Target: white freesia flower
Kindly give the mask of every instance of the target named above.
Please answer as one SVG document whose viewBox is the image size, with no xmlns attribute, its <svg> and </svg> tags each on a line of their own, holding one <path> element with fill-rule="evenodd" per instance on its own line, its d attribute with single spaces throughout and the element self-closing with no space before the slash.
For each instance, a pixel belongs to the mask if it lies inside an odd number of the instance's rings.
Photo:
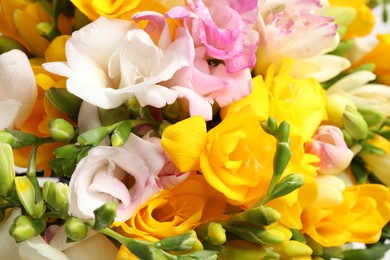
<svg viewBox="0 0 390 260">
<path fill-rule="evenodd" d="M 376 75 L 371 72 L 363 70 L 364 71 L 358 71 L 343 78 L 338 81 L 334 84 L 327 90 L 328 94 L 339 94 L 347 97 L 351 99 L 355 104 L 358 109 L 369 110 L 377 112 L 386 116 L 390 116 L 390 88 L 387 86 L 379 84 L 366 84 L 375 79 Z"/>
<path fill-rule="evenodd" d="M 148 34 L 134 24 L 128 21 L 101 17 L 72 34 L 71 38 L 66 42 L 66 52 L 67 62 L 54 62 L 42 64 L 45 69 L 56 74 L 68 77 L 67 84 L 68 91 L 95 106 L 107 109 L 115 108 L 126 102 L 130 98 L 135 96 L 142 106 L 149 105 L 156 107 L 162 107 L 175 101 L 178 96 L 178 92 L 158 84 L 163 81 L 169 80 L 177 70 L 190 64 L 189 57 L 186 50 L 191 42 L 190 36 L 181 29 L 176 31 L 176 40 L 170 43 L 171 39 L 160 39 L 157 46 Z M 157 17 L 162 15 L 153 14 Z M 166 33 L 161 36 L 167 37 Z"/>
<path fill-rule="evenodd" d="M 0 56 L 0 129 L 13 126 L 20 127 L 29 115 L 37 98 L 37 89 L 33 72 L 27 57 L 21 50 L 12 50 L 1 55 Z"/>
</svg>

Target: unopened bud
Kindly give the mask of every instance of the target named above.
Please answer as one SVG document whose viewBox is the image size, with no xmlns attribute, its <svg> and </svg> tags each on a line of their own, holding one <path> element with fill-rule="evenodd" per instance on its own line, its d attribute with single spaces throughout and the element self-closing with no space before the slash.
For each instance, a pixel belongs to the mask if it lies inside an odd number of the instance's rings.
<svg viewBox="0 0 390 260">
<path fill-rule="evenodd" d="M 341 128 L 343 125 L 343 114 L 346 108 L 346 106 L 350 106 L 356 108 L 354 102 L 350 99 L 344 96 L 337 94 L 331 94 L 326 97 L 328 98 L 327 99 L 326 108 L 328 116 L 328 120 L 329 124 L 334 125 Z"/>
<path fill-rule="evenodd" d="M 278 128 L 276 137 L 279 142 L 289 142 L 290 129 L 290 125 L 286 122 L 288 121 L 282 121 L 279 126 Z"/>
<path fill-rule="evenodd" d="M 261 243 L 271 245 L 277 245 L 283 243 L 287 238 L 286 234 L 277 226 L 272 227 L 270 226 L 268 227 L 266 227 L 266 231 L 260 236 L 259 237 Z"/>
<path fill-rule="evenodd" d="M 291 259 L 302 257 L 309 257 L 312 255 L 313 251 L 309 246 L 305 244 L 298 241 L 290 240 L 291 241 L 287 241 L 287 243 L 283 244 L 283 250 L 286 255 Z"/>
<path fill-rule="evenodd" d="M 181 105 L 179 100 L 176 100 L 176 101 L 169 105 L 167 105 L 163 108 L 162 109 L 162 114 L 164 118 L 165 119 L 170 122 L 173 123 L 177 122 L 180 119 L 181 115 Z"/>
<path fill-rule="evenodd" d="M 276 198 L 281 197 L 290 193 L 304 185 L 304 176 L 301 174 L 290 174 L 277 183 L 271 194 L 271 199 L 275 199 Z"/>
<path fill-rule="evenodd" d="M 13 222 L 9 231 L 9 233 L 17 242 L 21 242 L 22 241 L 27 240 L 35 236 L 36 232 L 33 224 L 30 219 L 26 216 L 22 215 L 19 215 Z"/>
<path fill-rule="evenodd" d="M 7 131 L 4 130 L 0 131 L 0 142 L 2 143 L 6 143 L 10 145 L 13 145 L 15 141 L 15 139 L 12 134 L 11 134 Z"/>
<path fill-rule="evenodd" d="M 66 142 L 70 140 L 74 137 L 74 129 L 72 125 L 68 122 L 65 120 L 61 118 L 57 118 L 52 120 L 49 122 L 49 131 L 53 139 L 58 142 Z"/>
<path fill-rule="evenodd" d="M 250 225 L 242 224 L 237 224 L 235 225 L 225 225 L 224 228 L 230 232 L 250 242 L 252 242 L 258 244 L 263 244 L 263 242 L 261 238 L 264 234 L 266 231 L 263 227 Z"/>
<path fill-rule="evenodd" d="M 117 127 L 114 131 L 111 136 L 111 140 L 112 146 L 119 147 L 123 145 L 127 140 L 130 134 L 132 129 L 132 125 L 130 121 L 128 120 L 126 120 Z"/>
<path fill-rule="evenodd" d="M 95 220 L 94 229 L 96 230 L 100 230 L 107 227 L 113 223 L 116 217 L 117 205 L 116 203 L 111 201 L 106 203 L 100 207 L 95 210 L 94 209 Z"/>
<path fill-rule="evenodd" d="M 65 224 L 65 231 L 68 239 L 72 242 L 80 241 L 86 237 L 88 232 L 88 228 L 86 224 L 82 221 L 76 218 L 72 217 L 73 218 L 68 219 Z"/>
<path fill-rule="evenodd" d="M 226 242 L 226 233 L 224 228 L 223 228 L 221 223 L 215 222 L 210 222 L 202 224 L 201 225 L 197 227 L 196 231 L 198 235 L 202 240 L 207 242 L 213 245 L 221 245 Z"/>
<path fill-rule="evenodd" d="M 190 232 L 180 235 L 170 237 L 163 239 L 157 243 L 158 247 L 164 250 L 170 250 L 175 251 L 188 250 L 192 249 L 194 245 L 198 240 L 195 231 L 190 231 Z"/>
<path fill-rule="evenodd" d="M 141 106 L 139 102 L 136 97 L 133 97 L 129 99 L 127 103 L 128 109 L 129 112 L 134 116 L 138 117 L 140 114 Z"/>
<path fill-rule="evenodd" d="M 273 170 L 274 168 L 273 178 L 279 179 L 281 175 L 282 175 L 290 160 L 292 156 L 292 152 L 291 152 L 289 144 L 286 142 L 279 142 L 278 144 L 277 142 L 277 147 L 274 158 L 273 163 Z"/>
<path fill-rule="evenodd" d="M 19 176 L 15 177 L 15 184 L 17 195 L 24 208 L 28 214 L 34 218 L 40 218 L 43 214 L 45 210 L 45 207 L 42 199 L 40 202 L 36 203 L 35 202 L 36 197 L 35 190 L 34 186 L 30 180 L 27 176 Z"/>
<path fill-rule="evenodd" d="M 44 199 L 51 208 L 57 211 L 62 209 L 65 213 L 66 212 L 68 207 L 68 191 L 69 189 L 67 184 L 61 182 L 55 183 L 51 181 L 47 181 L 44 183 L 43 190 L 43 197 Z"/>
<path fill-rule="evenodd" d="M 267 253 L 266 249 L 262 246 L 247 242 L 248 241 L 238 240 L 234 240 L 230 242 L 229 242 L 227 246 L 222 248 L 218 256 L 218 259 L 222 260 L 241 259 L 264 259 Z"/>
<path fill-rule="evenodd" d="M 53 23 L 49 22 L 45 21 L 47 22 L 41 22 L 36 25 L 36 29 L 37 29 L 39 34 L 43 36 L 46 36 L 50 34 L 53 29 L 55 25 Z"/>
<path fill-rule="evenodd" d="M 15 184 L 14 185 L 15 179 L 15 175 L 14 162 L 12 148 L 8 143 L 0 143 L 0 196 L 7 197 L 11 196 L 13 192 Z"/>
<path fill-rule="evenodd" d="M 77 141 L 79 144 L 84 145 L 97 145 L 101 143 L 109 134 L 110 133 L 107 127 L 98 127 L 87 131 L 82 134 L 78 136 Z"/>
<path fill-rule="evenodd" d="M 347 106 L 343 115 L 343 124 L 345 129 L 349 134 L 352 137 L 357 140 L 365 139 L 367 137 L 368 131 L 368 126 L 362 115 L 354 108 L 350 106 Z"/>
<path fill-rule="evenodd" d="M 256 225 L 269 225 L 277 221 L 281 218 L 281 214 L 277 211 L 271 207 L 261 205 L 261 206 L 249 209 L 246 212 L 246 219 L 250 222 Z"/>
</svg>

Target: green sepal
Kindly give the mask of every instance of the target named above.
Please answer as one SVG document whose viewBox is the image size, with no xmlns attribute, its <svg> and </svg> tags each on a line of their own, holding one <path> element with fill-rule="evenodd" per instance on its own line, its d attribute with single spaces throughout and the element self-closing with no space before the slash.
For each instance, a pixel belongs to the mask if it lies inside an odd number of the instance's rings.
<svg viewBox="0 0 390 260">
<path fill-rule="evenodd" d="M 156 243 L 156 246 L 161 249 L 166 250 L 177 251 L 188 250 L 192 249 L 197 240 L 197 238 L 196 234 L 193 230 L 192 232 L 188 232 L 184 234 L 170 237 L 163 239 Z"/>
<path fill-rule="evenodd" d="M 82 100 L 76 96 L 70 93 L 65 89 L 61 88 L 53 88 L 53 87 L 45 91 L 45 96 L 51 103 L 51 104 L 59 110 L 67 114 L 72 120 L 77 121 L 78 116 Z"/>
<path fill-rule="evenodd" d="M 275 185 L 275 187 L 270 195 L 270 200 L 280 197 L 284 196 L 290 193 L 304 185 L 304 176 L 301 174 L 299 174 L 294 173 L 287 176 L 280 181 Z"/>
</svg>

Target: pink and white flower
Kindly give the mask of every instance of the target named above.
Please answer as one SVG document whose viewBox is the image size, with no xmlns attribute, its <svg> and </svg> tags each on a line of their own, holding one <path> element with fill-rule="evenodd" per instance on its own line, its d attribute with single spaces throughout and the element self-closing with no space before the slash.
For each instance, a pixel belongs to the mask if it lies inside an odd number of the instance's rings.
<svg viewBox="0 0 390 260">
<path fill-rule="evenodd" d="M 37 98 L 37 88 L 34 75 L 27 56 L 21 50 L 12 50 L 1 55 L 0 56 L 0 130 L 9 127 L 20 127 L 29 115 L 34 105 Z"/>
<path fill-rule="evenodd" d="M 305 144 L 305 152 L 313 154 L 320 158 L 320 162 L 317 162 L 318 172 L 322 174 L 335 174 L 340 173 L 347 168 L 351 161 L 354 155 L 352 151 L 348 147 L 344 140 L 342 131 L 337 127 L 330 125 L 323 125 L 318 128 L 312 139 L 312 141 Z"/>
</svg>

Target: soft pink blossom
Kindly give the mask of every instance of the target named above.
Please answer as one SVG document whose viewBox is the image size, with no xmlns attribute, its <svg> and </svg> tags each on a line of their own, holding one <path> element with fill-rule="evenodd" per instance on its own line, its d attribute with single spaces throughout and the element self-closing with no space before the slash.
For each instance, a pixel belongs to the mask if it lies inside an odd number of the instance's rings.
<svg viewBox="0 0 390 260">
<path fill-rule="evenodd" d="M 257 10 L 257 0 L 187 0 L 188 7 L 184 7 L 180 6 L 172 8 L 167 14 L 168 17 L 173 18 L 185 19 L 187 25 L 190 29 L 196 47 L 205 47 L 207 51 L 207 56 L 214 59 L 223 60 L 229 73 L 236 72 L 246 68 L 251 68 L 254 66 L 256 59 L 255 55 L 258 41 L 258 33 L 251 29 L 256 20 Z"/>
<path fill-rule="evenodd" d="M 337 127 L 329 125 L 324 125 L 319 127 L 317 131 L 314 135 L 311 142 L 306 143 L 305 148 L 305 152 L 313 154 L 320 158 L 320 162 L 317 162 L 318 172 L 324 174 L 336 174 L 341 172 L 348 167 L 353 157 L 353 153 L 348 147 L 344 140 L 342 131 Z"/>
</svg>

